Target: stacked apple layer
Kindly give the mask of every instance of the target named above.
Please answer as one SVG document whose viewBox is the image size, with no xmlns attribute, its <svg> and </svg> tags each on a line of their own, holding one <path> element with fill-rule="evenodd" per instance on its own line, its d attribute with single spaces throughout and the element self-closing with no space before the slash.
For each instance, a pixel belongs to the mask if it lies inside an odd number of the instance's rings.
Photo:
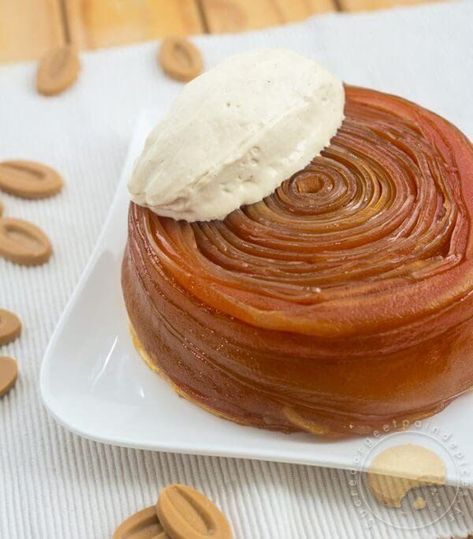
<svg viewBox="0 0 473 539">
<path fill-rule="evenodd" d="M 237 210 L 222 221 L 188 223 L 165 218 L 132 203 L 129 214 L 129 236 L 123 264 L 122 285 L 130 321 L 147 359 L 184 395 L 205 408 L 240 423 L 285 431 L 304 430 L 318 434 L 364 433 L 394 420 L 399 422 L 432 414 L 473 385 L 473 237 L 470 232 L 473 212 L 473 146 L 460 131 L 439 116 L 401 98 L 361 88 L 346 87 L 346 120 L 325 151 L 263 201 Z"/>
</svg>

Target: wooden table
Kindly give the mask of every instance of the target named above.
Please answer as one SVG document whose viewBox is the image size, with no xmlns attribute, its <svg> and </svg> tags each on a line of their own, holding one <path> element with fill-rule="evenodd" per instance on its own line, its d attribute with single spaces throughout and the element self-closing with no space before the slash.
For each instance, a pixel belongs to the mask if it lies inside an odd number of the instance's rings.
<svg viewBox="0 0 473 539">
<path fill-rule="evenodd" d="M 313 14 L 341 11 L 367 10 L 419 3 L 426 0 L 0 0 L 0 62 L 7 62 L 38 58 L 48 50 L 64 43 L 70 38 L 82 49 L 91 49 L 152 39 L 171 34 L 183 34 L 236 32 L 301 20 Z"/>
</svg>

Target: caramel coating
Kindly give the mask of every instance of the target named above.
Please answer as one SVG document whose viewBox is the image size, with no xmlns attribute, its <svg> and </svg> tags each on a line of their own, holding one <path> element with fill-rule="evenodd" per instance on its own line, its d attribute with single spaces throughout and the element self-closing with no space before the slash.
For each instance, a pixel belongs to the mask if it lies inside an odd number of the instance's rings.
<svg viewBox="0 0 473 539">
<path fill-rule="evenodd" d="M 123 291 L 132 326 L 147 355 L 184 395 L 208 409 L 244 424 L 285 431 L 306 430 L 313 433 L 364 433 L 393 420 L 404 420 L 432 415 L 473 385 L 473 238 L 470 232 L 473 212 L 473 147 L 461 132 L 442 118 L 404 99 L 366 89 L 346 87 L 346 119 L 329 147 L 264 201 L 236 210 L 223 221 L 189 223 L 163 218 L 131 203 L 129 217 L 129 238 L 123 264 Z"/>
</svg>

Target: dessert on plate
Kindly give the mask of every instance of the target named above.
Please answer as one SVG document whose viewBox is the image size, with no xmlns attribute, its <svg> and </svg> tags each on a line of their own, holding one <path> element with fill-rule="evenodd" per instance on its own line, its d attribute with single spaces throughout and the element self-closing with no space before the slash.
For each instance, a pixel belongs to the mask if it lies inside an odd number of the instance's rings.
<svg viewBox="0 0 473 539">
<path fill-rule="evenodd" d="M 129 237 L 123 262 L 122 283 L 133 339 L 145 362 L 170 382 L 177 392 L 210 412 L 242 424 L 287 432 L 305 431 L 320 435 L 363 434 L 388 423 L 401 427 L 409 421 L 434 414 L 473 385 L 473 145 L 448 121 L 405 99 L 372 90 L 344 85 L 313 61 L 288 51 L 265 50 L 235 56 L 188 84 L 165 120 L 151 133 L 130 183 Z"/>
</svg>

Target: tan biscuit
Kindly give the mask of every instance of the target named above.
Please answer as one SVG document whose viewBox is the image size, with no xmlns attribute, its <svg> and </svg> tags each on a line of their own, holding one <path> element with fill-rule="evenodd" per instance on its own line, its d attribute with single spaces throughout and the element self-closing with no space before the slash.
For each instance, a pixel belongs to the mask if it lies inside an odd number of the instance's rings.
<svg viewBox="0 0 473 539">
<path fill-rule="evenodd" d="M 188 82 L 203 72 L 203 62 L 201 54 L 197 47 L 188 40 L 180 37 L 168 37 L 163 40 L 159 51 L 158 58 L 160 64 L 163 70 L 169 77 L 182 82 Z"/>
<path fill-rule="evenodd" d="M 151 506 L 132 515 L 125 520 L 116 530 L 113 535 L 112 539 L 170 539 L 168 535 L 165 532 L 158 519 L 155 506 Z"/>
<path fill-rule="evenodd" d="M 158 518 L 167 534 L 173 539 L 201 539 L 205 537 L 211 537 L 215 539 L 232 539 L 232 534 L 229 523 L 221 511 L 203 494 L 188 486 L 179 484 L 175 484 L 167 487 L 161 491 L 156 507 Z"/>
<path fill-rule="evenodd" d="M 52 247 L 48 238 L 38 227 L 26 221 L 12 218 L 2 218 L 0 221 L 0 255 L 9 260 L 18 264 L 29 266 L 38 265 L 46 262 L 50 257 L 52 253 Z"/>
<path fill-rule="evenodd" d="M 368 478 L 368 485 L 375 498 L 380 502 L 390 507 L 401 507 L 402 500 L 411 489 L 428 484 L 445 484 L 445 463 L 431 450 L 419 445 L 411 444 L 406 444 L 389 448 L 378 454 L 369 465 Z"/>
<path fill-rule="evenodd" d="M 8 357 L 0 357 L 0 397 L 3 397 L 6 393 L 12 389 L 16 382 L 18 374 L 17 362 L 13 359 Z"/>
<path fill-rule="evenodd" d="M 15 340 L 21 333 L 21 328 L 22 328 L 20 319 L 13 313 L 9 311 L 4 309 L 0 309 L 0 346 L 7 344 Z"/>
<path fill-rule="evenodd" d="M 45 198 L 56 194 L 62 189 L 63 181 L 60 175 L 52 168 L 43 164 L 31 161 L 21 160 L 9 160 L 0 163 L 0 189 L 10 194 L 20 197 L 30 199 L 36 199 Z"/>
<path fill-rule="evenodd" d="M 75 47 L 71 45 L 66 45 L 54 49 L 48 52 L 40 61 L 38 67 L 36 81 L 36 88 L 39 93 L 46 96 L 50 96 L 58 94 L 70 87 L 77 79 L 80 68 L 79 56 Z"/>
</svg>

